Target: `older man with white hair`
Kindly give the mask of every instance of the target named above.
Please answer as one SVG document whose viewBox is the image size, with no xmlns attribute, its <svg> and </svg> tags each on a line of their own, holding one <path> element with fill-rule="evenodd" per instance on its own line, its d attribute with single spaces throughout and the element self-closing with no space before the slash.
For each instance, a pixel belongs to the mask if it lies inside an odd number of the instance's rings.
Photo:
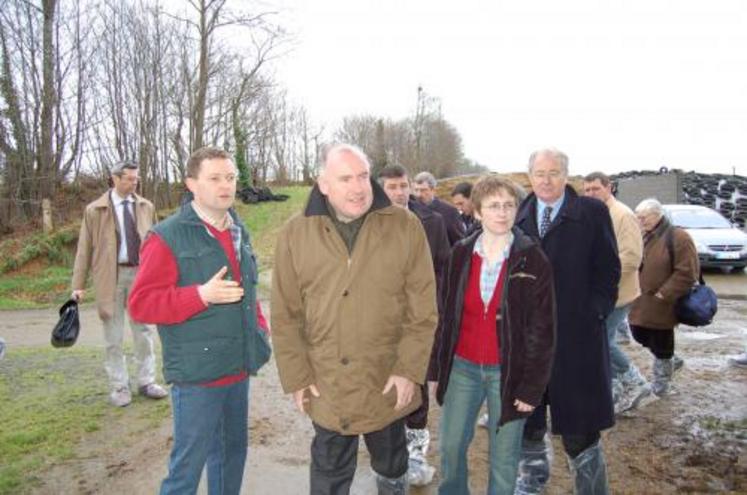
<svg viewBox="0 0 747 495">
<path fill-rule="evenodd" d="M 380 494 L 406 494 L 408 461 L 404 418 L 418 408 L 422 400 L 416 386 L 424 383 L 438 316 L 434 272 L 429 247 L 420 221 L 408 211 L 393 205 L 379 185 L 371 180 L 369 160 L 359 148 L 348 144 L 336 144 L 324 150 L 320 174 L 303 212 L 291 218 L 281 230 L 276 245 L 271 304 L 274 347 L 282 388 L 292 396 L 298 409 L 310 416 L 316 433 L 311 446 L 310 494 L 348 494 L 355 471 L 359 436 L 365 437 Z"/>
<path fill-rule="evenodd" d="M 544 441 L 547 425 L 547 407 L 551 412 L 552 433 L 560 435 L 573 473 L 576 493 L 600 495 L 609 493 L 605 465 L 599 432 L 614 425 L 614 412 L 611 391 L 610 358 L 605 320 L 615 307 L 621 270 L 611 219 L 607 207 L 597 200 L 580 196 L 568 184 L 568 157 L 560 150 L 549 148 L 532 153 L 529 160 L 529 176 L 533 191 L 522 203 L 516 217 L 516 225 L 539 242 L 553 266 L 557 319 L 556 348 L 550 381 L 543 404 L 537 407 L 525 426 L 522 456 L 516 494 L 540 493 L 549 478 L 549 452 Z"/>
</svg>

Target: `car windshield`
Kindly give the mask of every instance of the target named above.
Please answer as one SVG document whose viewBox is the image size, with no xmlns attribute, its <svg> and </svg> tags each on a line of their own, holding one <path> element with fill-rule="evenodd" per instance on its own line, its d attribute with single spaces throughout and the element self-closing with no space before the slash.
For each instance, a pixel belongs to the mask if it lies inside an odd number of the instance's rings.
<svg viewBox="0 0 747 495">
<path fill-rule="evenodd" d="M 731 228 L 732 226 L 726 219 L 716 212 L 708 209 L 698 210 L 670 210 L 670 215 L 674 224 L 679 227 L 689 229 L 714 229 Z"/>
</svg>

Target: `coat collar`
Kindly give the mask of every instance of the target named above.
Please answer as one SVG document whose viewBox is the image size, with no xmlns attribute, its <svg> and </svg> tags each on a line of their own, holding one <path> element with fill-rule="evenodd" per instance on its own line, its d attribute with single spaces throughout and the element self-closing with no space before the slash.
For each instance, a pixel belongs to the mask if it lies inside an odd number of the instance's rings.
<svg viewBox="0 0 747 495">
<path fill-rule="evenodd" d="M 310 193 L 304 212 L 304 216 L 329 216 L 326 196 L 321 193 L 318 184 L 315 184 Z M 392 205 L 386 194 L 376 181 L 371 180 L 373 195 L 373 201 L 368 213 L 383 209 Z"/>
<path fill-rule="evenodd" d="M 184 203 L 179 207 L 179 221 L 183 223 L 191 224 L 204 225 L 204 223 L 192 206 L 191 200 Z M 237 213 L 233 207 L 228 210 L 228 212 L 231 217 L 234 224 L 243 228 L 243 226 Z"/>
<path fill-rule="evenodd" d="M 432 217 L 439 216 L 441 215 L 431 209 L 427 206 L 423 204 L 413 197 L 411 196 L 408 200 L 408 209 L 416 215 L 422 221 L 428 220 Z"/>
<path fill-rule="evenodd" d="M 538 228 L 536 220 L 537 208 L 537 199 L 535 194 L 531 193 L 522 203 L 518 212 L 515 223 L 534 236 L 538 235 Z M 565 200 L 556 220 L 552 223 L 558 223 L 566 219 L 575 220 L 579 220 L 581 216 L 581 212 L 578 206 L 579 197 L 574 188 L 569 185 L 565 185 Z"/>
<path fill-rule="evenodd" d="M 511 231 L 514 236 L 513 243 L 511 249 L 511 257 L 533 246 L 538 244 L 535 240 L 516 225 L 514 225 Z M 473 250 L 477 239 L 482 232 L 482 229 L 459 241 L 455 246 L 464 247 L 470 254 Z"/>
<path fill-rule="evenodd" d="M 95 200 L 90 204 L 95 208 L 110 208 L 112 204 L 110 200 L 111 187 Z M 135 193 L 132 193 L 135 200 L 136 205 L 139 205 L 148 201 L 143 197 Z"/>
</svg>

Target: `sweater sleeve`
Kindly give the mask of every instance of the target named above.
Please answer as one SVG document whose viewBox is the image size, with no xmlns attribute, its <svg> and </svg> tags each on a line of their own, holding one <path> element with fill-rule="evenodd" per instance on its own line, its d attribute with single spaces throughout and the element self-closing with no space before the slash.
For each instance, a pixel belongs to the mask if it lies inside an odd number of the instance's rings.
<svg viewBox="0 0 747 495">
<path fill-rule="evenodd" d="M 140 260 L 140 266 L 128 298 L 128 308 L 131 316 L 137 321 L 145 323 L 162 324 L 175 324 L 183 322 L 208 308 L 200 298 L 197 285 L 181 287 L 177 286 L 179 274 L 176 259 L 167 244 L 156 233 L 150 233 L 141 247 Z"/>
<path fill-rule="evenodd" d="M 266 318 L 263 313 L 263 312 L 259 299 L 256 302 L 256 309 L 258 328 L 266 334 L 270 336 L 271 330 L 270 332 L 270 327 Z"/>
</svg>

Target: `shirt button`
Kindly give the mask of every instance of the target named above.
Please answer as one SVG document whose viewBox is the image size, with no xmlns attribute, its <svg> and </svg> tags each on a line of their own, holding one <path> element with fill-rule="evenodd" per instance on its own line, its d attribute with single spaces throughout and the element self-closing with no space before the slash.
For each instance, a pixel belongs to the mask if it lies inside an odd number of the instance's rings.
<svg viewBox="0 0 747 495">
<path fill-rule="evenodd" d="M 348 430 L 349 426 L 349 422 L 348 424 L 347 420 L 342 420 L 341 424 L 341 428 L 344 430 Z"/>
<path fill-rule="evenodd" d="M 341 360 L 341 362 L 343 365 L 347 365 L 349 362 L 349 361 L 347 357 L 343 357 Z"/>
<path fill-rule="evenodd" d="M 348 296 L 349 292 L 347 289 L 345 289 L 342 294 L 343 298 L 344 297 Z"/>
</svg>

